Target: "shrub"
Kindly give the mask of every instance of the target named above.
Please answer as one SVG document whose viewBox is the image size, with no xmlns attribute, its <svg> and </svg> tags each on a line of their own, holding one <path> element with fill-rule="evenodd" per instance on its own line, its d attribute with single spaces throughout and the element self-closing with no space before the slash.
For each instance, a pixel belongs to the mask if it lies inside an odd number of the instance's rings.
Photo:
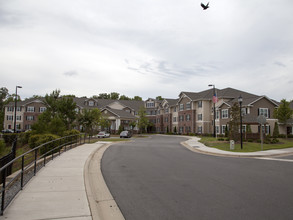
<svg viewBox="0 0 293 220">
<path fill-rule="evenodd" d="M 79 136 L 78 136 L 80 133 L 78 130 L 74 129 L 70 130 L 66 130 L 63 134 L 64 137 L 74 135 L 76 136 L 65 138 L 67 140 L 64 140 L 64 143 L 68 142 L 72 140 L 73 141 L 77 141 L 79 138 Z"/>
<path fill-rule="evenodd" d="M 272 144 L 276 144 L 280 142 L 279 141 L 277 138 L 273 138 L 271 141 Z"/>
<path fill-rule="evenodd" d="M 224 138 L 219 138 L 216 140 L 220 141 L 224 141 Z"/>
<path fill-rule="evenodd" d="M 278 137 L 281 138 L 286 138 L 286 135 L 282 134 L 279 134 Z"/>
<path fill-rule="evenodd" d="M 57 139 L 60 138 L 59 136 L 51 134 L 38 134 L 36 135 L 32 135 L 29 139 L 29 145 L 32 149 L 39 146 L 43 144 Z M 55 141 L 51 143 L 45 145 L 40 148 L 40 153 L 43 154 L 44 154 L 54 148 L 57 147 L 60 143 L 59 141 Z"/>
<path fill-rule="evenodd" d="M 3 138 L 5 142 L 5 143 L 7 146 L 11 146 L 14 141 L 17 137 L 17 134 L 15 133 L 10 133 L 8 134 L 3 134 Z"/>
<path fill-rule="evenodd" d="M 22 145 L 24 145 L 28 144 L 30 136 L 33 134 L 32 131 L 26 131 L 28 132 L 24 132 L 19 135 L 19 140 Z"/>
<path fill-rule="evenodd" d="M 289 138 L 293 138 L 293 134 L 289 134 L 288 137 Z"/>
<path fill-rule="evenodd" d="M 253 139 L 248 139 L 247 142 L 253 142 Z"/>
</svg>

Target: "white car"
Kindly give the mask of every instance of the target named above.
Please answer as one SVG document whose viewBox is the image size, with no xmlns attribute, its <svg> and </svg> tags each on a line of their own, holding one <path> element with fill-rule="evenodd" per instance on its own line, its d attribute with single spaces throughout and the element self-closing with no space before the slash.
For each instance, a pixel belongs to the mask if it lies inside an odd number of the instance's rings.
<svg viewBox="0 0 293 220">
<path fill-rule="evenodd" d="M 102 131 L 98 133 L 97 137 L 100 138 L 105 138 L 110 137 L 110 134 L 103 131 Z"/>
</svg>

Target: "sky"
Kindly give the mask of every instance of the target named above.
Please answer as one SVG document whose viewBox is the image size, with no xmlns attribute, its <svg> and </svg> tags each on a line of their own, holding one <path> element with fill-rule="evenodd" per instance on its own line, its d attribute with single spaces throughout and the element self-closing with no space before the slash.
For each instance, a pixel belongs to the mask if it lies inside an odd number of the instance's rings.
<svg viewBox="0 0 293 220">
<path fill-rule="evenodd" d="M 198 92 L 211 88 L 208 84 L 213 84 L 219 89 L 230 87 L 259 95 L 265 95 L 278 101 L 284 98 L 288 100 L 293 100 L 293 0 L 210 0 L 210 8 L 203 11 L 198 0 L 53 0 L 0 0 L 0 87 L 5 87 L 13 94 L 17 85 L 23 87 L 17 91 L 21 98 L 50 94 L 55 89 L 61 90 L 61 94 L 91 97 L 103 93 L 117 92 L 128 97 L 140 96 L 144 99 L 160 96 L 167 98 L 177 98 L 181 91 Z"/>
</svg>

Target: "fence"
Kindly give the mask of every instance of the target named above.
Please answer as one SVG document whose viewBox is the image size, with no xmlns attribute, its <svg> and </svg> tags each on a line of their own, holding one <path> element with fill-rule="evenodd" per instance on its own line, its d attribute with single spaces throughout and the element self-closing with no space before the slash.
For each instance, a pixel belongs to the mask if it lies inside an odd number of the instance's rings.
<svg viewBox="0 0 293 220">
<path fill-rule="evenodd" d="M 62 153 L 86 142 L 86 134 L 79 134 L 77 135 L 72 135 L 60 138 L 43 144 L 19 156 L 12 160 L 8 163 L 1 167 L 0 171 L 1 177 L 2 186 L 0 194 L 1 210 L 0 215 L 2 215 L 5 209 L 20 190 L 24 189 L 23 188 L 34 175 L 51 160 Z M 9 176 L 9 168 L 12 172 L 15 171 L 12 175 Z"/>
</svg>

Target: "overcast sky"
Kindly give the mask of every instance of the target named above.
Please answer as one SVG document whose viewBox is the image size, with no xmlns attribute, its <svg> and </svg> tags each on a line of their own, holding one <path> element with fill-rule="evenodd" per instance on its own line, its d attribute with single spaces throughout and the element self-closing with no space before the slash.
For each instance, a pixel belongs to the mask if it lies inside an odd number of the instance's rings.
<svg viewBox="0 0 293 220">
<path fill-rule="evenodd" d="M 144 98 L 160 96 L 167 98 L 177 98 L 181 91 L 197 92 L 209 89 L 208 84 L 215 84 L 218 89 L 230 87 L 259 95 L 264 95 L 277 100 L 284 98 L 293 100 L 293 0 L 210 0 L 210 8 L 204 11 L 200 6 L 201 0 L 4 0 L 0 0 L 0 87 L 7 87 L 10 93 L 14 93 L 16 84 L 22 86 L 18 91 L 22 98 L 50 93 L 55 89 L 60 89 L 62 94 L 71 94 L 90 97 L 102 93 L 116 92 L 131 97 L 138 95 Z"/>
</svg>

